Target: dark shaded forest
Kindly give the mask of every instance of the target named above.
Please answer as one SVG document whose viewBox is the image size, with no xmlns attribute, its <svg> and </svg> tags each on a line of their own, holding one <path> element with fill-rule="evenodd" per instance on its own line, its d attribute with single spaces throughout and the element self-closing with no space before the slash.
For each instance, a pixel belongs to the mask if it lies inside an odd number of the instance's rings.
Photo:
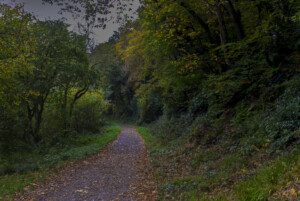
<svg viewBox="0 0 300 201">
<path fill-rule="evenodd" d="M 158 183 L 160 200 L 296 200 L 300 195 L 300 150 L 300 6 L 298 0 L 143 0 L 139 9 L 137 20 L 126 20 L 119 30 L 106 42 L 90 48 L 88 30 L 84 36 L 70 31 L 62 21 L 38 21 L 18 7 L 12 8 L 1 4 L 0 11 L 0 145 L 0 175 L 28 172 L 43 169 L 43 165 L 32 166 L 32 158 L 27 160 L 28 166 L 20 167 L 25 162 L 15 157 L 16 153 L 26 151 L 41 160 L 45 154 L 53 155 L 51 151 L 65 153 L 67 147 L 75 147 L 93 141 L 97 133 L 105 132 L 111 121 L 120 121 L 139 125 L 138 131 L 144 138 L 148 148 Z M 98 10 L 94 9 L 87 13 L 89 22 L 96 23 L 93 18 Z M 94 153 L 89 146 L 87 153 Z"/>
</svg>

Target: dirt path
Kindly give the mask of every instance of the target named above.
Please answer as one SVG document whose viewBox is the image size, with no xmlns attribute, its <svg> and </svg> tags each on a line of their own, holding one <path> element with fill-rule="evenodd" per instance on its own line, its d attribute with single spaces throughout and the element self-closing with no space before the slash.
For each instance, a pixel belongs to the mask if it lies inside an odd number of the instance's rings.
<svg viewBox="0 0 300 201">
<path fill-rule="evenodd" d="M 16 200 L 59 201 L 101 201 L 120 200 L 125 201 L 138 200 L 152 201 L 156 200 L 156 188 L 149 162 L 146 149 L 142 139 L 133 128 L 124 128 L 118 139 L 105 150 L 100 153 L 85 160 L 77 162 L 65 167 L 56 175 L 52 177 L 44 184 L 36 187 L 35 190 L 27 190 L 24 195 Z"/>
</svg>

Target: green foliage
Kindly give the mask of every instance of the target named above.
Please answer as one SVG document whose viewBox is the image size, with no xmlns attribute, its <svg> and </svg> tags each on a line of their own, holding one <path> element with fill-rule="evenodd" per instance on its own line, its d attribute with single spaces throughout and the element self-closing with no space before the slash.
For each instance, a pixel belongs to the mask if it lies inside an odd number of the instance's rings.
<svg viewBox="0 0 300 201">
<path fill-rule="evenodd" d="M 183 115 L 180 117 L 173 117 L 169 118 L 165 115 L 159 119 L 155 122 L 153 122 L 150 126 L 151 131 L 157 135 L 155 136 L 159 136 L 163 142 L 168 142 L 171 140 L 173 140 L 185 135 L 189 131 L 189 127 L 191 123 L 192 119 L 189 115 Z"/>
<path fill-rule="evenodd" d="M 49 174 L 49 169 L 63 164 L 68 160 L 77 160 L 97 152 L 116 138 L 120 131 L 120 127 L 114 127 L 103 130 L 105 124 L 104 115 L 107 109 L 107 104 L 96 82 L 99 72 L 89 64 L 85 37 L 69 31 L 67 25 L 60 21 L 38 21 L 28 14 L 24 12 L 22 6 L 18 5 L 14 8 L 0 4 L 0 106 L 0 200 L 8 200 L 16 191 L 20 191 L 26 186 L 31 185 L 45 178 Z M 104 132 L 103 136 L 98 134 L 85 134 Z"/>
<path fill-rule="evenodd" d="M 90 61 L 94 66 L 95 69 L 98 73 L 97 81 L 93 84 L 96 84 L 103 89 L 104 94 L 110 105 L 109 104 L 108 114 L 115 118 L 125 118 L 123 117 L 131 118 L 135 118 L 136 114 L 136 102 L 133 96 L 133 88 L 132 81 L 133 77 L 129 77 L 128 70 L 123 66 L 123 62 L 118 59 L 116 55 L 115 45 L 116 41 L 112 40 L 110 42 L 99 44 L 95 49 L 90 56 Z"/>
<path fill-rule="evenodd" d="M 103 114 L 106 110 L 106 104 L 102 95 L 96 95 L 100 89 L 96 87 L 95 81 L 98 77 L 98 73 L 93 67 L 89 65 L 85 37 L 69 31 L 67 25 L 61 21 L 36 21 L 28 14 L 24 12 L 22 6 L 18 5 L 14 8 L 0 4 L 0 28 L 3 36 L 0 40 L 0 48 L 2 49 L 0 57 L 0 109 L 1 113 L 0 122 L 0 150 L 1 154 L 8 154 L 16 150 L 26 147 L 26 143 L 35 146 L 39 146 L 44 143 L 51 143 L 58 138 L 77 129 L 79 131 L 87 130 L 95 132 L 99 130 L 104 125 Z M 83 102 L 78 103 L 83 96 L 89 91 L 91 85 L 95 85 L 93 95 L 89 94 Z M 85 106 L 86 108 L 85 114 L 90 113 L 90 119 L 87 119 L 87 115 L 79 119 L 79 115 L 84 115 Z M 78 122 L 75 122 L 75 117 Z"/>
<path fill-rule="evenodd" d="M 179 116 L 194 107 L 198 96 L 202 94 L 202 104 L 197 112 L 203 113 L 208 112 L 212 115 L 218 116 L 225 110 L 235 106 L 245 98 L 257 98 L 257 94 L 270 83 L 278 71 L 278 66 L 286 64 L 289 56 L 295 49 L 294 42 L 300 36 L 296 29 L 297 24 L 293 18 L 297 11 L 295 7 L 295 1 L 284 1 L 280 0 L 264 1 L 197 1 L 192 0 L 184 1 L 178 0 L 174 1 L 164 0 L 155 1 L 149 0 L 144 2 L 144 7 L 140 14 L 140 20 L 136 23 L 128 23 L 126 28 L 131 25 L 133 31 L 125 31 L 116 46 L 118 55 L 123 59 L 129 72 L 129 76 L 135 77 L 134 81 L 136 86 L 135 93 L 138 99 L 141 121 L 147 122 L 156 120 L 163 113 L 159 112 L 162 108 L 165 115 Z"/>
<path fill-rule="evenodd" d="M 97 92 L 89 92 L 84 96 L 77 102 L 71 122 L 71 127 L 76 131 L 79 133 L 90 132 L 97 132 L 101 128 L 104 126 L 105 122 L 103 115 L 106 111 L 107 109 L 107 105 L 102 94 L 96 91 Z"/>
<path fill-rule="evenodd" d="M 282 83 L 282 84 L 269 87 L 262 93 L 268 96 L 262 95 L 259 101 L 251 103 L 251 106 L 246 100 L 235 108 L 236 114 L 232 121 L 235 128 L 237 128 L 236 137 L 238 141 L 241 137 L 242 151 L 246 154 L 254 153 L 259 149 L 266 149 L 267 147 L 269 153 L 279 150 L 285 149 L 289 146 L 296 144 L 299 138 L 298 134 L 299 130 L 299 120 L 298 122 L 299 111 L 298 107 L 299 97 L 298 91 L 299 87 L 299 76 L 295 76 L 288 81 Z"/>
<path fill-rule="evenodd" d="M 160 146 L 160 143 L 156 137 L 152 135 L 149 129 L 145 127 L 138 127 L 138 133 L 141 135 L 145 142 L 147 147 L 151 149 L 155 149 L 153 148 L 158 147 Z"/>
<path fill-rule="evenodd" d="M 300 127 L 300 108 L 299 104 L 300 100 L 300 95 L 299 91 L 300 87 L 300 82 L 299 77 L 296 77 L 288 83 L 285 84 L 288 86 L 284 93 L 278 99 L 275 103 L 275 106 L 273 110 L 269 112 L 265 118 L 265 120 L 262 124 L 262 126 L 265 130 L 266 134 L 270 137 L 272 142 L 274 142 L 272 145 L 273 150 L 275 149 L 282 148 L 289 145 L 294 142 L 300 139 L 299 133 Z"/>
<path fill-rule="evenodd" d="M 23 92 L 24 88 L 19 78 L 20 76 L 24 76 L 31 73 L 33 68 L 32 63 L 35 59 L 36 41 L 33 36 L 33 32 L 31 26 L 31 16 L 23 12 L 21 7 L 17 7 L 13 9 L 5 5 L 0 4 L 0 30 L 1 34 L 0 41 L 0 47 L 1 51 L 0 56 L 0 127 L 0 152 L 7 148 L 7 145 L 11 139 L 20 137 L 20 132 L 24 127 L 24 122 L 25 116 L 20 114 L 19 108 L 24 98 L 24 94 Z"/>
<path fill-rule="evenodd" d="M 226 200 L 228 196 L 221 193 L 212 194 L 222 187 L 241 200 L 265 200 L 276 187 L 284 173 L 289 170 L 287 163 L 295 161 L 291 155 L 286 160 L 281 158 L 270 164 L 259 161 L 263 168 L 258 168 L 255 156 L 264 158 L 276 156 L 299 145 L 300 96 L 299 91 L 299 3 L 295 0 L 238 0 L 144 0 L 137 22 L 127 22 L 109 42 L 100 45 L 88 56 L 86 46 L 89 42 L 84 37 L 69 31 L 67 25 L 59 21 L 36 22 L 19 7 L 13 8 L 1 5 L 0 32 L 5 34 L 0 40 L 0 137 L 1 153 L 6 152 L 1 162 L 2 173 L 24 172 L 40 169 L 43 165 L 56 164 L 60 161 L 79 157 L 95 152 L 100 142 L 92 137 L 73 139 L 74 135 L 83 132 L 98 132 L 104 124 L 104 113 L 119 118 L 129 117 L 139 119 L 139 123 L 150 123 L 150 131 L 143 128 L 138 128 L 151 150 L 151 156 L 155 157 L 154 163 L 160 171 L 159 178 L 163 178 L 162 196 L 177 196 L 185 200 L 194 200 L 202 193 L 204 199 Z M 13 155 L 23 149 L 25 155 L 29 152 L 30 157 Z M 34 145 L 36 148 L 29 148 L 28 144 Z M 11 161 L 4 159 L 10 156 Z M 64 147 L 70 143 L 75 145 Z M 48 146 L 49 150 L 42 146 Z"/>
<path fill-rule="evenodd" d="M 71 87 L 86 88 L 89 86 L 89 70 L 86 52 L 85 41 L 83 37 L 75 34 L 68 31 L 67 25 L 60 21 L 48 21 L 44 22 L 36 22 L 33 26 L 34 32 L 38 42 L 37 54 L 37 58 L 33 64 L 34 66 L 33 73 L 20 78 L 25 88 L 26 97 L 22 106 L 27 109 L 28 123 L 25 133 L 25 139 L 30 142 L 39 143 L 42 139 L 39 132 L 43 121 L 43 114 L 48 97 L 54 92 L 61 92 L 63 94 L 60 100 L 62 121 L 67 121 L 67 116 L 68 94 Z M 80 96 L 76 94 L 73 102 L 75 102 Z M 71 111 L 73 106 L 72 105 L 70 109 Z"/>
<path fill-rule="evenodd" d="M 163 108 L 162 102 L 157 94 L 157 93 L 150 91 L 150 94 L 145 94 L 148 92 L 144 92 L 139 98 L 138 106 L 139 108 L 139 117 L 140 115 L 139 121 L 142 122 L 149 123 L 154 121 L 152 120 L 154 120 L 163 113 Z"/>
<path fill-rule="evenodd" d="M 270 165 L 258 159 L 270 159 L 299 145 L 299 46 L 298 42 L 300 37 L 297 1 L 273 0 L 236 1 L 230 0 L 216 0 L 210 1 L 200 0 L 145 0 L 137 22 L 126 24 L 116 45 L 117 54 L 123 62 L 137 103 L 140 123 L 149 123 L 149 128 L 155 139 L 160 145 L 151 151 L 154 166 L 158 169 L 158 177 L 161 183 L 161 199 L 173 199 L 192 200 L 203 195 L 202 200 L 234 200 L 233 185 L 253 176 L 258 167 Z M 279 182 L 284 169 L 280 168 L 271 170 Z M 266 189 L 270 190 L 275 186 L 266 178 Z M 222 194 L 223 188 L 230 196 Z M 253 188 L 259 189 L 253 184 Z"/>
</svg>

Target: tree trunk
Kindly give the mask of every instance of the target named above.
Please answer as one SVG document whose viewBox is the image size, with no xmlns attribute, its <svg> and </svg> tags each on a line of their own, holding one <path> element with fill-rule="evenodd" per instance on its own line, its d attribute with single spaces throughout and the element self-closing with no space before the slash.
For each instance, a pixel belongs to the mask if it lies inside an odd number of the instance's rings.
<svg viewBox="0 0 300 201">
<path fill-rule="evenodd" d="M 39 133 L 42 121 L 42 117 L 44 108 L 44 102 L 43 100 L 38 104 L 37 109 L 35 116 L 35 121 L 34 134 L 34 138 L 35 144 L 38 144 L 41 140 L 41 136 L 40 138 Z"/>
<path fill-rule="evenodd" d="M 27 112 L 28 122 L 28 126 L 26 130 L 24 135 L 24 139 L 26 139 L 26 141 L 33 144 L 33 145 L 37 145 L 41 140 L 39 133 L 42 121 L 42 116 L 44 108 L 44 102 L 39 100 L 35 100 L 32 107 L 31 108 L 28 102 L 27 105 Z"/>
<path fill-rule="evenodd" d="M 216 8 L 216 13 L 219 25 L 220 36 L 220 40 L 222 45 L 226 44 L 228 40 L 228 35 L 226 26 L 225 21 L 223 15 L 222 9 L 222 5 L 220 1 L 217 1 L 215 6 Z"/>
<path fill-rule="evenodd" d="M 217 41 L 214 38 L 208 25 L 199 14 L 197 14 L 194 10 L 193 11 L 190 7 L 185 1 L 181 1 L 180 4 L 183 8 L 187 10 L 194 19 L 195 17 L 195 19 L 201 26 L 204 30 L 208 38 L 211 43 L 215 43 Z"/>
<path fill-rule="evenodd" d="M 28 124 L 27 128 L 24 133 L 23 137 L 26 142 L 34 144 L 33 139 L 32 141 L 34 133 L 33 124 L 34 113 L 33 110 L 35 109 L 31 109 L 31 108 L 28 102 L 26 103 L 27 105 L 27 112 Z"/>
<path fill-rule="evenodd" d="M 27 102 L 27 110 L 28 126 L 26 130 L 24 135 L 28 142 L 34 144 L 32 145 L 36 145 L 41 142 L 42 139 L 39 134 L 42 122 L 44 109 L 45 102 L 48 96 L 49 92 L 50 91 L 46 92 L 44 96 L 41 96 L 33 98 L 30 102 Z M 32 105 L 31 107 L 30 103 L 31 101 Z"/>
<path fill-rule="evenodd" d="M 69 119 L 68 118 L 67 112 L 68 96 L 69 88 L 68 83 L 64 90 L 64 95 L 63 99 L 62 108 L 61 110 L 62 114 L 64 130 L 65 132 L 67 131 Z"/>
<path fill-rule="evenodd" d="M 233 19 L 234 25 L 236 29 L 238 40 L 242 40 L 245 36 L 245 34 L 241 19 L 241 15 L 240 11 L 236 10 L 234 6 L 234 4 L 232 0 L 227 0 L 228 4 L 228 6 L 229 10 L 228 8 L 230 14 Z"/>
<path fill-rule="evenodd" d="M 74 96 L 73 100 L 70 105 L 70 109 L 69 113 L 70 117 L 72 117 L 74 108 L 75 106 L 75 104 L 77 101 L 78 100 L 88 91 L 89 87 L 87 86 L 85 86 L 85 87 L 76 92 L 75 96 Z"/>
</svg>

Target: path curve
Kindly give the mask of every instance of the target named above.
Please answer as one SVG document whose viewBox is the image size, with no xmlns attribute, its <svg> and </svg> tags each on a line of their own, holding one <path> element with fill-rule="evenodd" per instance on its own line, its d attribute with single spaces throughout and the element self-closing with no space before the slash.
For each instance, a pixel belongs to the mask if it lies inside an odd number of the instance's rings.
<svg viewBox="0 0 300 201">
<path fill-rule="evenodd" d="M 17 198 L 14 200 L 59 201 L 109 201 L 113 200 L 130 201 L 152 201 L 156 200 L 156 187 L 153 176 L 146 149 L 143 141 L 134 128 L 126 127 L 122 131 L 117 140 L 110 145 L 104 150 L 98 154 L 81 161 L 76 162 L 69 166 L 64 167 L 59 173 L 48 180 L 45 184 L 39 185 L 33 190 L 27 190 L 22 197 Z"/>
</svg>

